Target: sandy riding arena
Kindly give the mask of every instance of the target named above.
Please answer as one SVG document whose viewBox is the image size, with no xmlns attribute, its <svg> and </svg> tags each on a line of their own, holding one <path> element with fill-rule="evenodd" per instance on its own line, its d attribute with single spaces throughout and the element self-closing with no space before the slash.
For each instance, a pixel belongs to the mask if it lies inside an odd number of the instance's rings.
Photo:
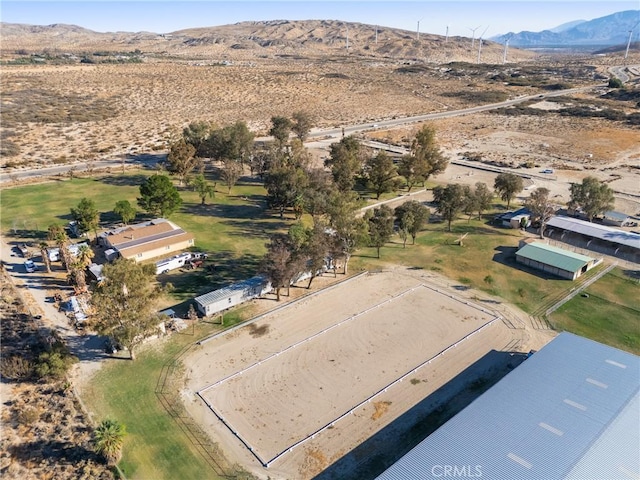
<svg viewBox="0 0 640 480">
<path fill-rule="evenodd" d="M 188 389 L 196 395 L 193 404 L 200 404 L 200 417 L 205 429 L 213 429 L 212 436 L 227 450 L 228 444 L 240 462 L 253 471 L 262 470 L 272 476 L 287 478 L 307 478 L 334 461 L 453 378 L 493 349 L 504 349 L 514 335 L 492 311 L 425 282 L 420 273 L 404 270 L 360 275 L 264 316 L 253 324 L 206 341 L 187 359 Z"/>
</svg>

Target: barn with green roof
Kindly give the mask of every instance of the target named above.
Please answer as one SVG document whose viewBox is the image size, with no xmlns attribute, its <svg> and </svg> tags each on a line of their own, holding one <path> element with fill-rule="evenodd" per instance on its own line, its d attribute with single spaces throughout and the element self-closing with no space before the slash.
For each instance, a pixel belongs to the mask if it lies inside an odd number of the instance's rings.
<svg viewBox="0 0 640 480">
<path fill-rule="evenodd" d="M 587 271 L 597 265 L 600 262 L 590 257 L 546 244 L 541 242 L 534 242 L 525 245 L 516 252 L 516 258 L 517 262 L 559 277 L 567 279 L 574 280 Z"/>
</svg>

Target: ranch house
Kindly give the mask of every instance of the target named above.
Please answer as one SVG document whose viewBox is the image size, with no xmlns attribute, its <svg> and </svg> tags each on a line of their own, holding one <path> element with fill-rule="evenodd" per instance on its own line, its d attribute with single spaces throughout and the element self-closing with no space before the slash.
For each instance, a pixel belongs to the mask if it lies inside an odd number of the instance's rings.
<svg viewBox="0 0 640 480">
<path fill-rule="evenodd" d="M 107 258 L 114 256 L 114 252 L 119 256 L 139 262 L 162 256 L 194 246 L 194 236 L 167 219 L 159 218 L 153 220 L 108 231 L 100 234 L 98 238 L 99 243 L 107 248 L 106 254 Z"/>
</svg>

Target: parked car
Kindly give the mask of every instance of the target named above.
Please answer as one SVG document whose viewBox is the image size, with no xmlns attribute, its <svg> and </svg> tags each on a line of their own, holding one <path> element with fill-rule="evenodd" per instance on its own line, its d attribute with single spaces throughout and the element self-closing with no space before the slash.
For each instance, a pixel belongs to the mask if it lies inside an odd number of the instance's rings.
<svg viewBox="0 0 640 480">
<path fill-rule="evenodd" d="M 32 260 L 27 260 L 24 262 L 24 266 L 27 273 L 31 273 L 36 271 L 38 269 Z"/>
<path fill-rule="evenodd" d="M 30 255 L 30 252 L 29 252 L 27 247 L 26 244 L 19 244 L 17 247 L 17 249 L 21 257 L 26 257 L 27 259 Z"/>
</svg>

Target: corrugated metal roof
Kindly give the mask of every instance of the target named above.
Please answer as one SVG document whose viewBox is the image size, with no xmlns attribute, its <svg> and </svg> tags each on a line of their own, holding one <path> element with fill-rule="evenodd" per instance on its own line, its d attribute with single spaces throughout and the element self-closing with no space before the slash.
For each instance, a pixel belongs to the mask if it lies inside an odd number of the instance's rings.
<svg viewBox="0 0 640 480">
<path fill-rule="evenodd" d="M 561 216 L 557 216 L 551 218 L 547 223 L 547 228 L 551 228 L 555 227 L 574 232 L 587 236 L 630 247 L 640 249 L 640 235 L 609 227 L 603 225 L 595 224 L 585 221 L 568 217 Z"/>
<path fill-rule="evenodd" d="M 210 305 L 224 299 L 228 298 L 232 295 L 247 289 L 263 285 L 266 285 L 267 282 L 265 278 L 261 276 L 256 276 L 244 281 L 229 285 L 229 286 L 204 294 L 195 298 L 194 300 L 201 305 L 204 306 Z"/>
<path fill-rule="evenodd" d="M 636 356 L 569 333 L 563 333 L 523 363 L 379 476 L 378 480 L 402 480 L 444 478 L 444 468 L 449 468 L 451 478 L 457 467 L 459 478 L 472 476 L 490 479 L 559 479 L 596 478 L 600 479 L 635 478 L 640 471 L 640 431 L 640 411 L 637 407 L 640 387 L 640 358 Z M 459 474 L 466 468 L 467 474 Z"/>
<path fill-rule="evenodd" d="M 629 215 L 626 214 L 621 212 L 613 211 L 607 211 L 604 213 L 604 217 L 610 219 L 623 222 L 629 218 Z"/>
<path fill-rule="evenodd" d="M 516 252 L 516 255 L 570 272 L 577 272 L 585 265 L 594 260 L 590 257 L 539 242 L 535 242 L 526 245 Z"/>
</svg>

